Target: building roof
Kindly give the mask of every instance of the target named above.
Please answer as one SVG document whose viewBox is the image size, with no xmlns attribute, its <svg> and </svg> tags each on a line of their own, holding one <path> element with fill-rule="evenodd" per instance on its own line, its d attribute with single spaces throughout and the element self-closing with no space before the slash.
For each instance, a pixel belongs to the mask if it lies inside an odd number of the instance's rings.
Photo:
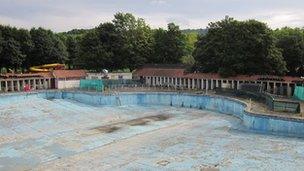
<svg viewBox="0 0 304 171">
<path fill-rule="evenodd" d="M 41 73 L 36 73 L 45 78 L 54 78 L 53 74 L 50 72 L 39 72 Z"/>
<path fill-rule="evenodd" d="M 140 68 L 134 71 L 133 74 L 135 76 L 157 76 L 174 77 L 183 77 L 184 75 L 185 69 L 183 68 L 175 68 L 171 69 L 165 68 L 152 68 L 148 67 L 150 68 Z"/>
<path fill-rule="evenodd" d="M 32 73 L 16 74 L 14 73 L 0 74 L 0 78 L 8 79 L 11 78 L 29 78 L 33 77 L 50 78 L 85 78 L 86 76 L 86 71 L 84 70 L 52 70 L 54 71 L 46 72 Z"/>
<path fill-rule="evenodd" d="M 186 67 L 182 68 L 183 67 L 176 68 L 178 67 L 174 67 L 170 69 L 169 67 L 164 67 L 150 66 L 144 67 L 138 69 L 132 74 L 135 76 L 142 76 L 149 77 L 150 76 L 168 77 L 191 78 L 196 79 L 218 79 L 248 81 L 264 81 L 268 80 L 268 81 L 289 82 L 303 82 L 304 80 L 303 79 L 299 77 L 283 76 L 261 75 L 239 75 L 231 77 L 224 78 L 222 77 L 217 73 L 187 73 L 186 71 Z"/>
<path fill-rule="evenodd" d="M 87 73 L 86 70 L 54 70 L 53 73 L 54 78 L 80 78 L 78 79 L 82 78 L 85 78 Z"/>
<path fill-rule="evenodd" d="M 36 73 L 29 73 L 19 74 L 11 73 L 7 73 L 5 74 L 0 74 L 0 78 L 24 78 L 39 77 L 45 77 L 41 75 L 42 74 Z"/>
</svg>

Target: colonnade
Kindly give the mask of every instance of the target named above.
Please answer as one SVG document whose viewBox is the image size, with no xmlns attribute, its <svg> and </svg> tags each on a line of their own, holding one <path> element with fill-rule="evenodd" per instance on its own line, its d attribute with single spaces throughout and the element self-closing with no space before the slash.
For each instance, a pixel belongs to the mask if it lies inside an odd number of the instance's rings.
<svg viewBox="0 0 304 171">
<path fill-rule="evenodd" d="M 175 77 L 169 77 L 154 76 L 150 77 L 143 77 L 146 85 L 151 86 L 171 87 L 187 89 L 214 90 L 212 89 L 219 88 L 223 88 L 234 89 L 239 90 L 241 84 L 246 83 L 259 84 L 263 85 L 264 91 L 274 94 L 280 95 L 284 95 L 289 97 L 293 94 L 294 86 L 295 88 L 295 83 L 289 83 L 278 81 L 269 81 L 265 80 L 261 81 L 239 80 L 235 80 L 220 78 L 222 79 L 202 78 L 197 78 Z"/>
<path fill-rule="evenodd" d="M 24 86 L 28 85 L 31 90 L 36 90 L 47 89 L 51 88 L 51 79 L 49 78 L 37 78 L 33 77 L 35 78 L 15 78 L 1 79 L 0 77 L 0 92 L 7 92 L 24 91 Z"/>
</svg>

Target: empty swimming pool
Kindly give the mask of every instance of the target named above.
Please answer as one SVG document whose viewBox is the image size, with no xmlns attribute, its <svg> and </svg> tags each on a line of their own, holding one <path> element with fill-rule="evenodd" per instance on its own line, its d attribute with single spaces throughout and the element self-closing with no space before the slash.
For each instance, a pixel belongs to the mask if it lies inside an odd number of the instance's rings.
<svg viewBox="0 0 304 171">
<path fill-rule="evenodd" d="M 171 93 L 128 93 L 116 95 L 107 95 L 78 92 L 40 92 L 42 93 L 7 95 L 0 96 L 0 170 L 25 170 L 30 169 L 47 170 L 59 170 L 63 169 L 74 170 L 174 170 L 196 170 L 213 168 L 223 170 L 266 170 L 285 169 L 302 170 L 304 166 L 304 142 L 302 138 L 288 137 L 286 135 L 302 135 L 302 130 L 296 130 L 302 126 L 302 121 L 286 120 L 279 118 L 271 118 L 264 116 L 259 117 L 244 111 L 245 105 L 240 102 L 225 98 Z M 277 132 L 284 136 L 268 135 Z"/>
</svg>

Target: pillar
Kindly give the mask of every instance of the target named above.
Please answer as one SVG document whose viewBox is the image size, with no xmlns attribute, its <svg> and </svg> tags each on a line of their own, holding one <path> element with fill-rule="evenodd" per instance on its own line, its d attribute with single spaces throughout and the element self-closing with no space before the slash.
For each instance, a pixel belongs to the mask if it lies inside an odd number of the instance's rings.
<svg viewBox="0 0 304 171">
<path fill-rule="evenodd" d="M 10 89 L 13 93 L 14 89 L 14 81 L 12 79 L 10 82 L 11 87 L 10 85 Z"/>
<path fill-rule="evenodd" d="M 20 87 L 22 91 L 24 90 L 25 82 L 25 80 L 23 79 L 20 81 L 22 82 Z"/>
<path fill-rule="evenodd" d="M 31 80 L 27 80 L 28 83 L 27 83 L 29 87 L 29 89 L 32 89 Z"/>
<path fill-rule="evenodd" d="M 209 81 L 210 80 L 206 79 L 206 90 L 210 89 L 209 88 Z"/>
<path fill-rule="evenodd" d="M 195 79 L 192 79 L 192 89 L 196 88 L 195 87 Z"/>
<path fill-rule="evenodd" d="M 2 81 L 0 79 L 0 93 L 2 90 Z"/>
<path fill-rule="evenodd" d="M 188 81 L 188 85 L 187 88 L 190 89 L 191 88 L 190 85 L 190 78 L 188 78 L 187 81 Z"/>
<path fill-rule="evenodd" d="M 219 88 L 223 88 L 223 80 L 221 78 L 220 82 L 221 80 L 221 87 Z"/>
<path fill-rule="evenodd" d="M 231 83 L 231 88 L 234 89 L 235 89 L 235 84 L 233 79 Z"/>
<path fill-rule="evenodd" d="M 273 94 L 277 94 L 277 89 L 276 82 L 273 82 Z"/>
<path fill-rule="evenodd" d="M 51 79 L 49 77 L 48 82 L 48 87 L 49 89 L 53 88 L 51 84 Z"/>
<path fill-rule="evenodd" d="M 201 81 L 201 89 L 204 89 L 204 84 L 203 79 L 199 80 Z"/>
<path fill-rule="evenodd" d="M 20 91 L 21 90 L 20 85 L 20 80 L 17 80 L 17 91 Z"/>
<path fill-rule="evenodd" d="M 240 89 L 240 85 L 239 81 L 237 81 L 236 88 L 238 91 Z"/>
<path fill-rule="evenodd" d="M 42 87 L 42 83 L 41 79 L 38 80 L 39 88 L 40 89 L 44 89 Z"/>
<path fill-rule="evenodd" d="M 270 93 L 270 85 L 268 81 L 267 82 L 267 92 Z"/>
<path fill-rule="evenodd" d="M 220 87 L 219 86 L 218 81 L 220 80 L 216 80 L 216 88 Z"/>
<path fill-rule="evenodd" d="M 213 90 L 214 88 L 213 78 L 212 80 L 211 78 L 211 88 L 209 89 Z"/>
</svg>

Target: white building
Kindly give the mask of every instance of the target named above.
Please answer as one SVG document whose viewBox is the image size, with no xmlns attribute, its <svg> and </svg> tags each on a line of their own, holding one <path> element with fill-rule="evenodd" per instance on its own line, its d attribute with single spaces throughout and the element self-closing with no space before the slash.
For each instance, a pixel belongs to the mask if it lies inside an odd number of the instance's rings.
<svg viewBox="0 0 304 171">
<path fill-rule="evenodd" d="M 58 89 L 64 89 L 79 88 L 80 86 L 80 80 L 86 78 L 87 74 L 85 70 L 54 70 L 53 73 L 53 75 L 55 79 L 55 88 Z"/>
<path fill-rule="evenodd" d="M 133 73 L 133 78 L 141 80 L 145 84 L 149 86 L 173 86 L 177 88 L 182 87 L 182 88 L 191 89 L 212 90 L 218 88 L 240 89 L 240 85 L 244 83 L 249 83 L 258 84 L 262 85 L 264 91 L 270 93 L 279 95 L 292 96 L 294 89 L 297 84 L 302 84 L 304 81 L 302 78 L 298 77 L 282 76 L 284 77 L 276 76 L 253 75 L 251 76 L 245 75 L 241 75 L 230 77 L 225 78 L 216 73 L 191 73 L 187 72 L 185 67 L 181 66 L 155 65 L 148 65 L 138 69 Z"/>
</svg>

